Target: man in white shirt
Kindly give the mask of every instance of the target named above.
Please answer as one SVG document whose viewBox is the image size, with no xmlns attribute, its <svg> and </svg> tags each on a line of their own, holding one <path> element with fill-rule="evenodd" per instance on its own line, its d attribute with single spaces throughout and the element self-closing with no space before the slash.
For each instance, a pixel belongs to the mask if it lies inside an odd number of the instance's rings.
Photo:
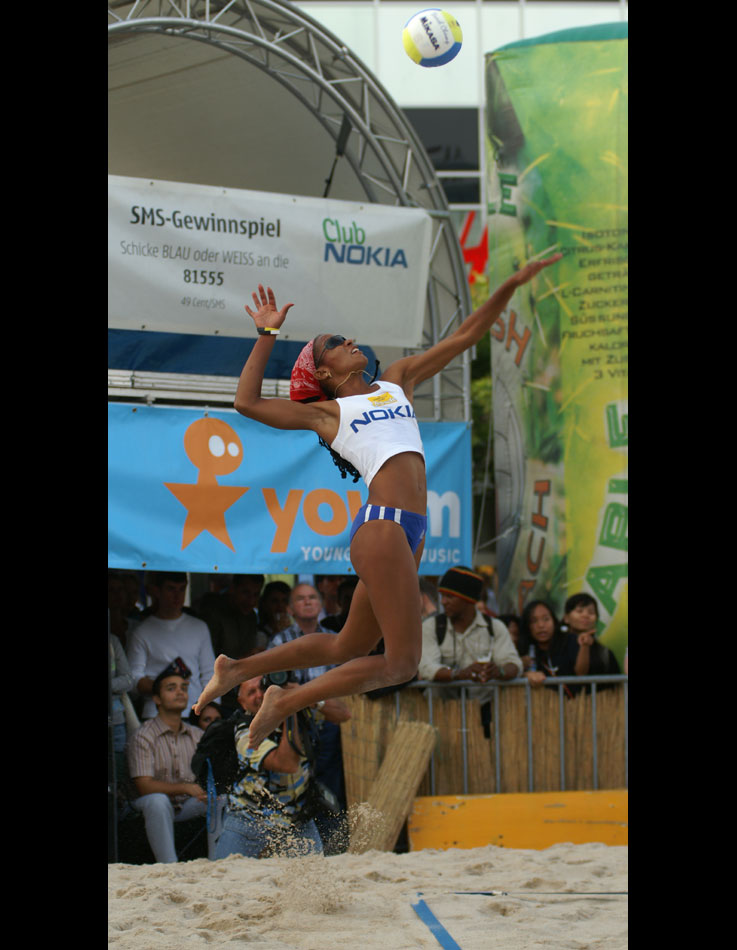
<svg viewBox="0 0 737 950">
<path fill-rule="evenodd" d="M 215 659 L 209 629 L 205 622 L 183 611 L 187 585 L 187 575 L 183 573 L 159 572 L 151 576 L 149 584 L 156 607 L 153 614 L 148 617 L 131 633 L 127 647 L 127 656 L 138 694 L 144 699 L 141 719 L 155 718 L 157 711 L 152 694 L 153 681 L 160 671 L 177 658 L 181 659 L 191 672 L 188 694 L 188 710 L 194 705 L 202 690 L 213 674 Z"/>
<path fill-rule="evenodd" d="M 485 683 L 494 680 L 509 680 L 522 675 L 522 663 L 506 626 L 496 618 L 487 618 L 475 606 L 483 588 L 483 579 L 467 568 L 459 567 L 448 570 L 437 585 L 444 613 L 429 617 L 423 621 L 423 648 L 418 673 L 420 679 L 446 683 L 455 680 L 470 680 Z M 472 696 L 480 702 L 485 702 L 491 694 L 491 690 L 474 690 Z"/>
</svg>

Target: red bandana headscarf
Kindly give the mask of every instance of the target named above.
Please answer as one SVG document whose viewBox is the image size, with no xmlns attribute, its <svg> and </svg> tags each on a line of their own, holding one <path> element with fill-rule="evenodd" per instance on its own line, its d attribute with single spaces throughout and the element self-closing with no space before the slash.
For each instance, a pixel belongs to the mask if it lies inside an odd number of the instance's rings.
<svg viewBox="0 0 737 950">
<path fill-rule="evenodd" d="M 313 352 L 313 344 L 311 340 L 302 349 L 293 367 L 290 380 L 290 399 L 296 401 L 302 401 L 309 398 L 320 401 L 328 398 L 323 391 L 315 376 L 316 370 Z"/>
</svg>

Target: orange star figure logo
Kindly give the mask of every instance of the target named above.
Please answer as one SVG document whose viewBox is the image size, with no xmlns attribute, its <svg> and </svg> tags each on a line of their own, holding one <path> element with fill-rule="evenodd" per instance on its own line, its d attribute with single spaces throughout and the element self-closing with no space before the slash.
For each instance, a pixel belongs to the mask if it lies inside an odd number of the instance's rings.
<svg viewBox="0 0 737 950">
<path fill-rule="evenodd" d="M 243 448 L 239 437 L 229 425 L 221 420 L 209 417 L 197 420 L 189 426 L 184 436 L 184 448 L 189 459 L 199 470 L 197 484 L 163 483 L 186 509 L 187 515 L 183 529 L 182 550 L 203 532 L 207 531 L 233 551 L 235 551 L 226 526 L 225 512 L 248 491 L 248 487 L 222 486 L 217 484 L 217 476 L 230 474 L 238 468 L 243 459 Z"/>
</svg>

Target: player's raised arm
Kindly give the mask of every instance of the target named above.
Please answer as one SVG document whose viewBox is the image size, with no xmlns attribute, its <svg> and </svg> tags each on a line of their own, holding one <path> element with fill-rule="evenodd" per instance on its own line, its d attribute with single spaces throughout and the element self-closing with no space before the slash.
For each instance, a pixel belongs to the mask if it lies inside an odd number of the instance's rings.
<svg viewBox="0 0 737 950">
<path fill-rule="evenodd" d="M 455 357 L 480 341 L 506 307 L 517 289 L 528 282 L 542 270 L 558 262 L 564 256 L 559 253 L 543 260 L 530 262 L 503 282 L 498 289 L 449 336 L 422 353 L 400 359 L 387 368 L 382 378 L 397 382 L 405 387 L 411 387 L 435 375 Z"/>
<path fill-rule="evenodd" d="M 236 410 L 243 415 L 278 429 L 315 429 L 321 424 L 322 412 L 314 406 L 301 404 L 287 399 L 261 397 L 261 393 L 265 370 L 279 331 L 285 320 L 287 312 L 294 305 L 290 303 L 278 310 L 273 290 L 258 284 L 258 293 L 252 293 L 255 309 L 245 305 L 245 310 L 253 320 L 259 335 L 241 373 L 234 403 Z"/>
</svg>

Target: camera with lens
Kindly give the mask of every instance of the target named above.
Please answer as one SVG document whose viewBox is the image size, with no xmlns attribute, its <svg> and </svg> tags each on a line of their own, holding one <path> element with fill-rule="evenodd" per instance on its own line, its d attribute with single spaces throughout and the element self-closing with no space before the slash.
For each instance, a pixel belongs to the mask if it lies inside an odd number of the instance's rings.
<svg viewBox="0 0 737 950">
<path fill-rule="evenodd" d="M 261 680 L 261 690 L 266 691 L 270 685 L 276 685 L 282 687 L 287 683 L 292 682 L 299 682 L 296 674 L 292 671 L 279 671 L 265 674 Z"/>
</svg>

